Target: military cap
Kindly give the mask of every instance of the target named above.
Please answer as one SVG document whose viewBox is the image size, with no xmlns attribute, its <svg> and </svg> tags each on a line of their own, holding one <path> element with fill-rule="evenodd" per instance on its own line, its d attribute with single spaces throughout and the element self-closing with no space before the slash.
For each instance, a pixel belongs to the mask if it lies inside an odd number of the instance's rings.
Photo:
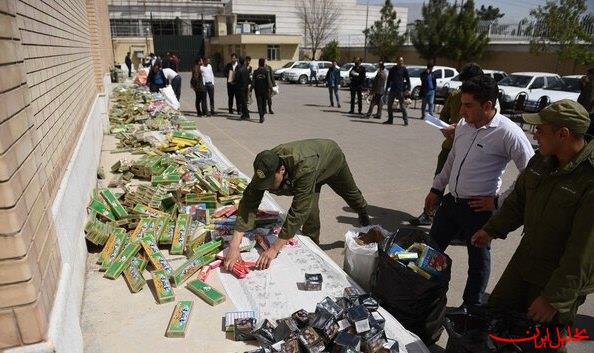
<svg viewBox="0 0 594 353">
<path fill-rule="evenodd" d="M 252 179 L 251 183 L 255 185 L 256 189 L 261 190 L 268 190 L 272 188 L 274 181 L 274 177 L 277 170 L 280 165 L 280 158 L 276 154 L 269 150 L 265 150 L 257 154 L 253 164 L 254 170 L 254 175 Z"/>
<path fill-rule="evenodd" d="M 581 104 L 575 101 L 568 99 L 563 99 L 549 105 L 537 113 L 527 114 L 523 114 L 523 120 L 528 123 L 533 125 L 550 124 L 562 127 L 566 127 L 573 132 L 582 134 L 586 132 L 590 124 L 589 114 Z"/>
</svg>

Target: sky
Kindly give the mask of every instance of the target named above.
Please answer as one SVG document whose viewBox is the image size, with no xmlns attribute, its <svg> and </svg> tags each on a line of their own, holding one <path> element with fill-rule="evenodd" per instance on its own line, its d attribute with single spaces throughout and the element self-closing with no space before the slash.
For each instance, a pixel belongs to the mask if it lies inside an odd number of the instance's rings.
<svg viewBox="0 0 594 353">
<path fill-rule="evenodd" d="M 539 6 L 539 5 L 544 6 L 547 0 L 492 0 L 475 0 L 476 7 L 480 8 L 481 5 L 498 7 L 506 15 L 498 22 L 503 23 L 514 23 L 519 22 L 522 18 L 530 16 L 529 15 L 530 10 Z M 424 1 L 422 0 L 404 0 L 400 1 L 396 0 L 392 0 L 392 3 L 396 6 L 401 6 L 410 7 L 409 12 L 409 23 L 414 21 L 421 13 L 421 6 Z M 591 12 L 594 12 L 594 0 L 585 0 Z M 369 0 L 369 4 L 383 4 L 385 0 Z M 362 4 L 366 4 L 368 0 L 357 0 L 358 3 Z M 454 0 L 448 0 L 453 4 Z"/>
</svg>

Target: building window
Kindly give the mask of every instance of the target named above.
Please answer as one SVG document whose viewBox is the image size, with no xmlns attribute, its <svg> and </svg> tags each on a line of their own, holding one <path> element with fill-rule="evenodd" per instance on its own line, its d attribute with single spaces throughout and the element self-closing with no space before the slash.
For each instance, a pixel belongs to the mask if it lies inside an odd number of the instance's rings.
<svg viewBox="0 0 594 353">
<path fill-rule="evenodd" d="M 268 45 L 267 48 L 267 60 L 272 61 L 276 61 L 280 60 L 280 49 L 279 45 Z"/>
</svg>

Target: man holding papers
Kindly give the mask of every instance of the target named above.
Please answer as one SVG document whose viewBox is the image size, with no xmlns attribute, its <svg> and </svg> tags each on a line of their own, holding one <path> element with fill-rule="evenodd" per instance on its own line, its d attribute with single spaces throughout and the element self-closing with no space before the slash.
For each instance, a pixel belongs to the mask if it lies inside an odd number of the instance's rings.
<svg viewBox="0 0 594 353">
<path fill-rule="evenodd" d="M 431 190 L 425 199 L 425 210 L 431 212 L 437 208 L 430 235 L 439 246 L 439 251 L 444 251 L 454 237 L 461 235 L 467 245 L 469 260 L 468 277 L 463 297 L 465 307 L 479 306 L 483 304 L 483 295 L 490 275 L 490 247 L 481 248 L 473 246 L 470 242 L 471 236 L 486 223 L 491 215 L 502 203 L 508 192 L 500 195 L 501 178 L 509 161 L 513 160 L 517 168 L 521 171 L 526 167 L 528 161 L 535 153 L 523 130 L 506 117 L 498 113 L 495 107 L 498 94 L 498 86 L 490 76 L 480 75 L 462 83 L 461 92 L 461 102 L 460 113 L 462 117 L 457 126 L 452 148 L 441 172 L 435 177 Z M 449 192 L 438 206 L 438 202 L 445 189 L 449 185 Z"/>
</svg>

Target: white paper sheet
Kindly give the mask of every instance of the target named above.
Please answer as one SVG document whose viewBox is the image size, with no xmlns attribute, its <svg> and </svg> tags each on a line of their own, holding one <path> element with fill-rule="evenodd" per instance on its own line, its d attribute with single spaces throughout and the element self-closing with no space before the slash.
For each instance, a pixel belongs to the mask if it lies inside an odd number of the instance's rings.
<svg viewBox="0 0 594 353">
<path fill-rule="evenodd" d="M 426 114 L 424 120 L 426 123 L 430 125 L 439 129 L 443 129 L 449 127 L 450 125 L 436 117 L 430 114 Z"/>
</svg>

